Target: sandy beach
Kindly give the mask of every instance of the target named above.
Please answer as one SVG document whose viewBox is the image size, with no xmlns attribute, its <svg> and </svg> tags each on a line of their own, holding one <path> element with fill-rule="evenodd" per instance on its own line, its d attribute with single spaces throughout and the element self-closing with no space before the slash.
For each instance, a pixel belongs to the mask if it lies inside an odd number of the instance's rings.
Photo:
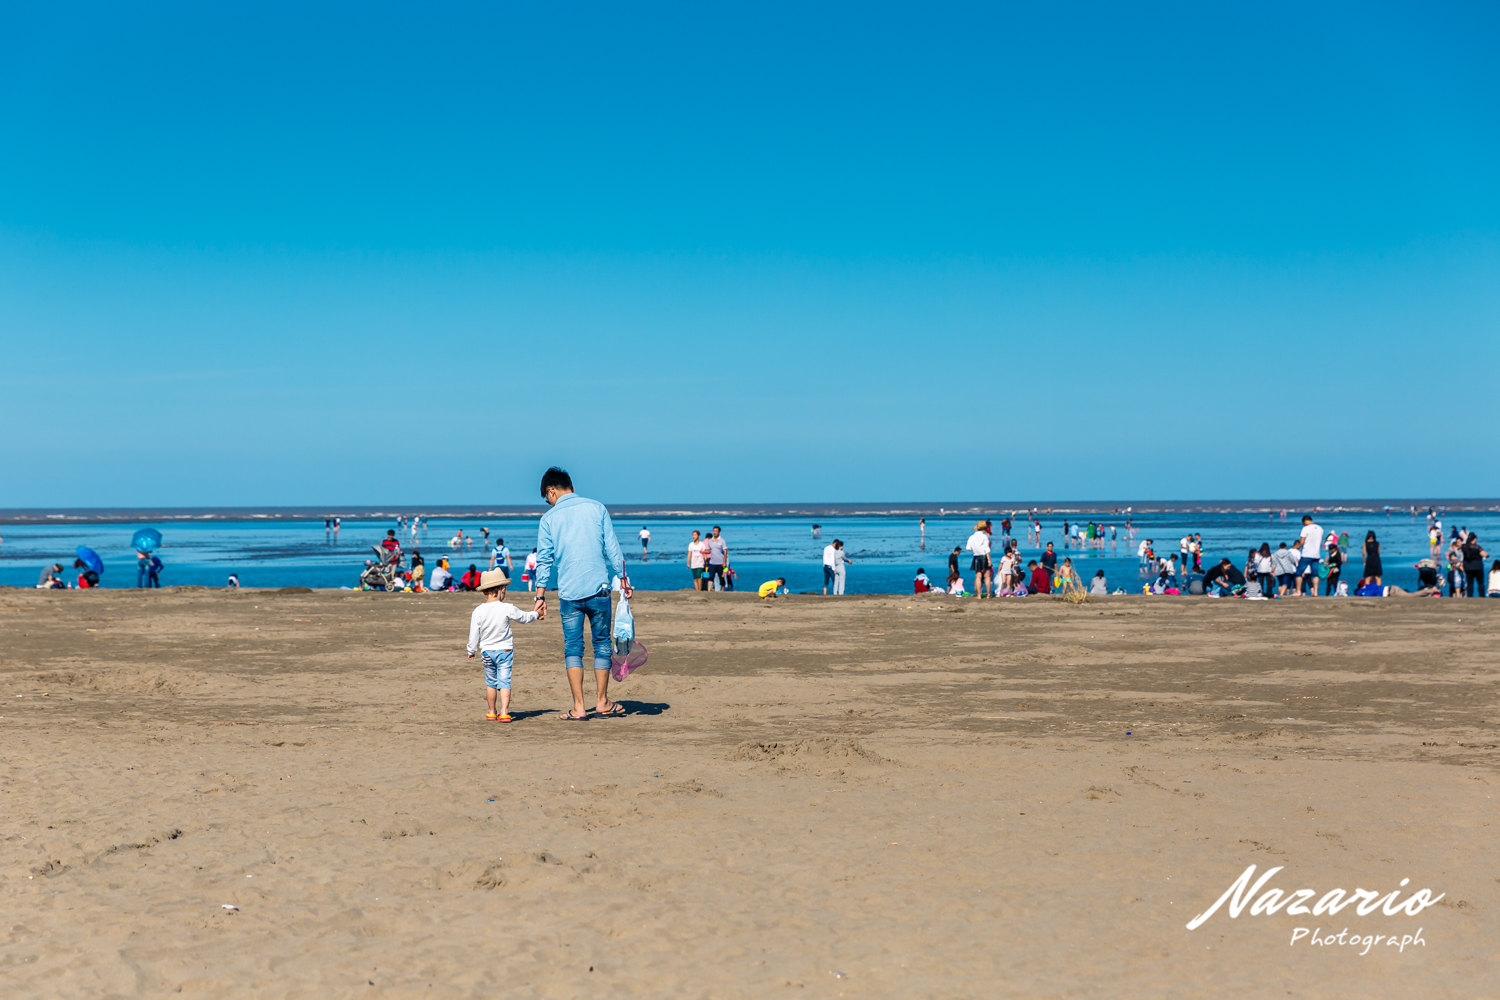
<svg viewBox="0 0 1500 1000">
<path fill-rule="evenodd" d="M 632 716 L 566 724 L 558 619 L 517 627 L 515 724 L 485 723 L 480 668 L 462 653 L 474 595 L 173 590 L 0 593 L 0 750 L 5 760 L 0 865 L 6 933 L 0 947 L 0 993 L 7 997 L 269 996 L 288 997 L 997 997 L 1478 997 L 1500 989 L 1500 885 L 1491 863 L 1497 836 L 1500 601 L 1392 599 L 1254 602 L 1117 597 L 1085 603 L 897 597 L 755 599 L 753 595 L 642 593 L 633 603 L 651 663 L 614 691 Z M 1419 915 L 1216 915 L 1188 930 L 1248 866 L 1281 867 L 1275 887 L 1444 893 Z M 1409 947 L 1291 944 L 1296 928 L 1372 936 L 1421 934 Z"/>
</svg>

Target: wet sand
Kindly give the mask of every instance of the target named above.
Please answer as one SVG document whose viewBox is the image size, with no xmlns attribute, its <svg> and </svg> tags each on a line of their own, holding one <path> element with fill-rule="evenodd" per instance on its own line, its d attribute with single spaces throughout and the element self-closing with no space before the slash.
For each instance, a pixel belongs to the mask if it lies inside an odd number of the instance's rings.
<svg viewBox="0 0 1500 1000">
<path fill-rule="evenodd" d="M 558 620 L 517 627 L 515 724 L 485 723 L 480 668 L 462 655 L 473 595 L 174 591 L 0 592 L 0 749 L 2 760 L 0 993 L 7 997 L 265 996 L 1020 997 L 1494 996 L 1500 979 L 1500 879 L 1496 876 L 1500 601 L 1375 600 L 1247 602 L 1119 596 L 1075 607 L 1053 599 L 982 602 L 934 597 L 798 597 L 765 603 L 751 595 L 643 594 L 633 603 L 651 663 L 614 692 L 632 716 L 565 724 Z M 1283 889 L 1429 889 L 1446 897 L 1419 915 L 1215 915 L 1194 932 L 1184 927 L 1250 865 L 1285 868 L 1270 884 Z M 1422 936 L 1405 950 L 1288 943 L 1296 928 Z"/>
</svg>

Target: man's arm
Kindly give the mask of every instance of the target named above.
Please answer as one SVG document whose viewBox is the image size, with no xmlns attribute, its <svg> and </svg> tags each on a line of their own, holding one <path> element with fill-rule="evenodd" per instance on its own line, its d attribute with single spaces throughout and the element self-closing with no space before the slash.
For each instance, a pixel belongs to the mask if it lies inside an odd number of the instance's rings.
<svg viewBox="0 0 1500 1000">
<path fill-rule="evenodd" d="M 614 574 L 621 577 L 622 585 L 622 596 L 628 598 L 632 591 L 625 576 L 623 552 L 620 548 L 611 517 L 606 507 L 603 513 L 601 529 L 603 536 L 603 549 L 607 565 Z"/>
<path fill-rule="evenodd" d="M 536 567 L 534 574 L 536 593 L 534 608 L 541 617 L 545 614 L 545 594 L 550 578 L 554 554 L 554 542 L 552 536 L 552 529 L 548 519 L 544 516 L 539 524 Z"/>
</svg>

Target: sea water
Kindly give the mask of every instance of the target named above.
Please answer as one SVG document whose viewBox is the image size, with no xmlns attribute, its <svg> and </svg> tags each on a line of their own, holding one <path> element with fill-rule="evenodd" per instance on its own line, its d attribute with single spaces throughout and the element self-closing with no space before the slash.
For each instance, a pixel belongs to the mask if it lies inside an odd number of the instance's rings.
<svg viewBox="0 0 1500 1000">
<path fill-rule="evenodd" d="M 836 538 L 845 542 L 848 593 L 911 593 L 914 575 L 922 568 L 936 584 L 947 578 L 949 553 L 965 542 L 978 518 L 1012 516 L 1023 559 L 1038 558 L 1049 540 L 1086 581 L 1103 569 L 1110 589 L 1138 593 L 1146 579 L 1135 552 L 1141 539 L 1153 538 L 1158 555 L 1174 554 L 1184 533 L 1202 533 L 1205 568 L 1226 555 L 1240 568 L 1250 547 L 1296 543 L 1302 512 L 1312 513 L 1323 528 L 1350 535 L 1345 578 L 1353 586 L 1361 576 L 1361 546 L 1367 531 L 1375 531 L 1381 544 L 1385 583 L 1416 589 L 1415 561 L 1429 554 L 1425 503 L 1414 516 L 1405 501 L 1389 512 L 1366 503 L 1364 510 L 1331 503 L 1281 509 L 1274 505 L 1178 504 L 1171 509 L 1075 508 L 1041 508 L 1042 544 L 1027 541 L 1024 508 L 982 504 L 885 507 L 849 505 L 718 508 L 615 508 L 614 524 L 633 585 L 644 590 L 670 590 L 691 587 L 686 550 L 692 531 L 721 526 L 741 590 L 754 591 L 763 581 L 784 576 L 792 592 L 822 592 L 822 549 Z M 397 523 L 395 510 L 342 512 L 340 531 L 332 532 L 314 512 L 217 510 L 209 511 L 0 511 L 0 585 L 31 587 L 45 564 L 62 563 L 71 582 L 75 546 L 95 548 L 107 565 L 100 584 L 113 588 L 135 586 L 137 564 L 129 542 L 137 527 L 157 527 L 163 535 L 161 584 L 222 587 L 233 572 L 245 587 L 355 587 L 371 551 Z M 509 546 L 515 569 L 512 593 L 524 589 L 519 570 L 536 543 L 539 508 L 476 512 L 432 511 L 415 538 L 408 528 L 397 530 L 405 552 L 421 550 L 429 573 L 445 555 L 456 577 L 470 566 L 487 569 L 490 555 L 481 548 L 482 527 Z M 1465 501 L 1467 508 L 1443 513 L 1444 535 L 1460 525 L 1478 533 L 1485 547 L 1500 557 L 1500 503 Z M 1115 528 L 1116 540 L 1097 550 L 1063 546 L 1063 520 L 1073 525 L 1092 520 Z M 960 551 L 958 564 L 972 587 L 969 554 Z M 651 544 L 644 554 L 637 535 L 642 527 L 650 528 Z M 459 528 L 470 546 L 449 547 Z M 926 516 L 926 546 L 922 548 L 918 517 Z"/>
</svg>

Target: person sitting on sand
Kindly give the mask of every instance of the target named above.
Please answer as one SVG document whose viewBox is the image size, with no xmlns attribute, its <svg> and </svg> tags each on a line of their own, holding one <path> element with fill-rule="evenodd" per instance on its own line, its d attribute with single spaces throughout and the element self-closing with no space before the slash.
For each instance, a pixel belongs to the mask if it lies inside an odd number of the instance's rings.
<svg viewBox="0 0 1500 1000">
<path fill-rule="evenodd" d="M 513 662 L 513 639 L 510 622 L 530 623 L 539 619 L 536 611 L 524 611 L 504 600 L 510 580 L 502 568 L 481 573 L 477 587 L 485 595 L 485 601 L 472 612 L 468 642 L 466 648 L 468 658 L 473 659 L 477 652 L 482 656 L 486 688 L 487 721 L 507 723 L 512 721 L 509 711 Z"/>
<path fill-rule="evenodd" d="M 429 589 L 433 591 L 446 591 L 452 588 L 452 576 L 447 557 L 440 559 L 438 564 L 432 572 L 429 583 Z"/>
<path fill-rule="evenodd" d="M 1090 582 L 1088 593 L 1095 596 L 1104 596 L 1109 594 L 1105 572 L 1102 569 L 1097 572 L 1095 576 Z"/>
<path fill-rule="evenodd" d="M 1246 579 L 1233 565 L 1229 557 L 1224 557 L 1220 562 L 1209 568 L 1202 581 L 1205 592 L 1221 597 L 1231 596 L 1237 592 L 1242 592 L 1247 583 Z"/>
<path fill-rule="evenodd" d="M 76 559 L 72 568 L 82 570 L 76 581 L 76 586 L 81 589 L 95 588 L 99 586 L 99 574 L 80 559 Z"/>
<path fill-rule="evenodd" d="M 61 575 L 65 568 L 59 563 L 54 563 L 50 567 L 44 568 L 40 575 L 37 585 L 37 589 L 66 589 L 67 585 Z"/>
<path fill-rule="evenodd" d="M 1051 576 L 1046 566 L 1040 564 L 1035 560 L 1028 561 L 1029 576 L 1028 589 L 1031 594 L 1049 594 L 1051 587 Z"/>
<path fill-rule="evenodd" d="M 760 585 L 758 589 L 758 596 L 763 599 L 768 599 L 776 597 L 780 589 L 784 588 L 786 584 L 785 578 L 778 578 L 773 580 L 769 580 Z"/>
<path fill-rule="evenodd" d="M 466 571 L 460 578 L 459 585 L 459 589 L 463 591 L 475 591 L 479 589 L 480 581 L 482 575 L 475 564 L 471 564 Z"/>
<path fill-rule="evenodd" d="M 965 596 L 965 591 L 963 577 L 955 570 L 950 572 L 946 594 L 953 596 Z"/>
<path fill-rule="evenodd" d="M 930 579 L 923 568 L 919 568 L 914 579 L 914 594 L 921 594 L 929 592 L 933 589 Z"/>
</svg>

